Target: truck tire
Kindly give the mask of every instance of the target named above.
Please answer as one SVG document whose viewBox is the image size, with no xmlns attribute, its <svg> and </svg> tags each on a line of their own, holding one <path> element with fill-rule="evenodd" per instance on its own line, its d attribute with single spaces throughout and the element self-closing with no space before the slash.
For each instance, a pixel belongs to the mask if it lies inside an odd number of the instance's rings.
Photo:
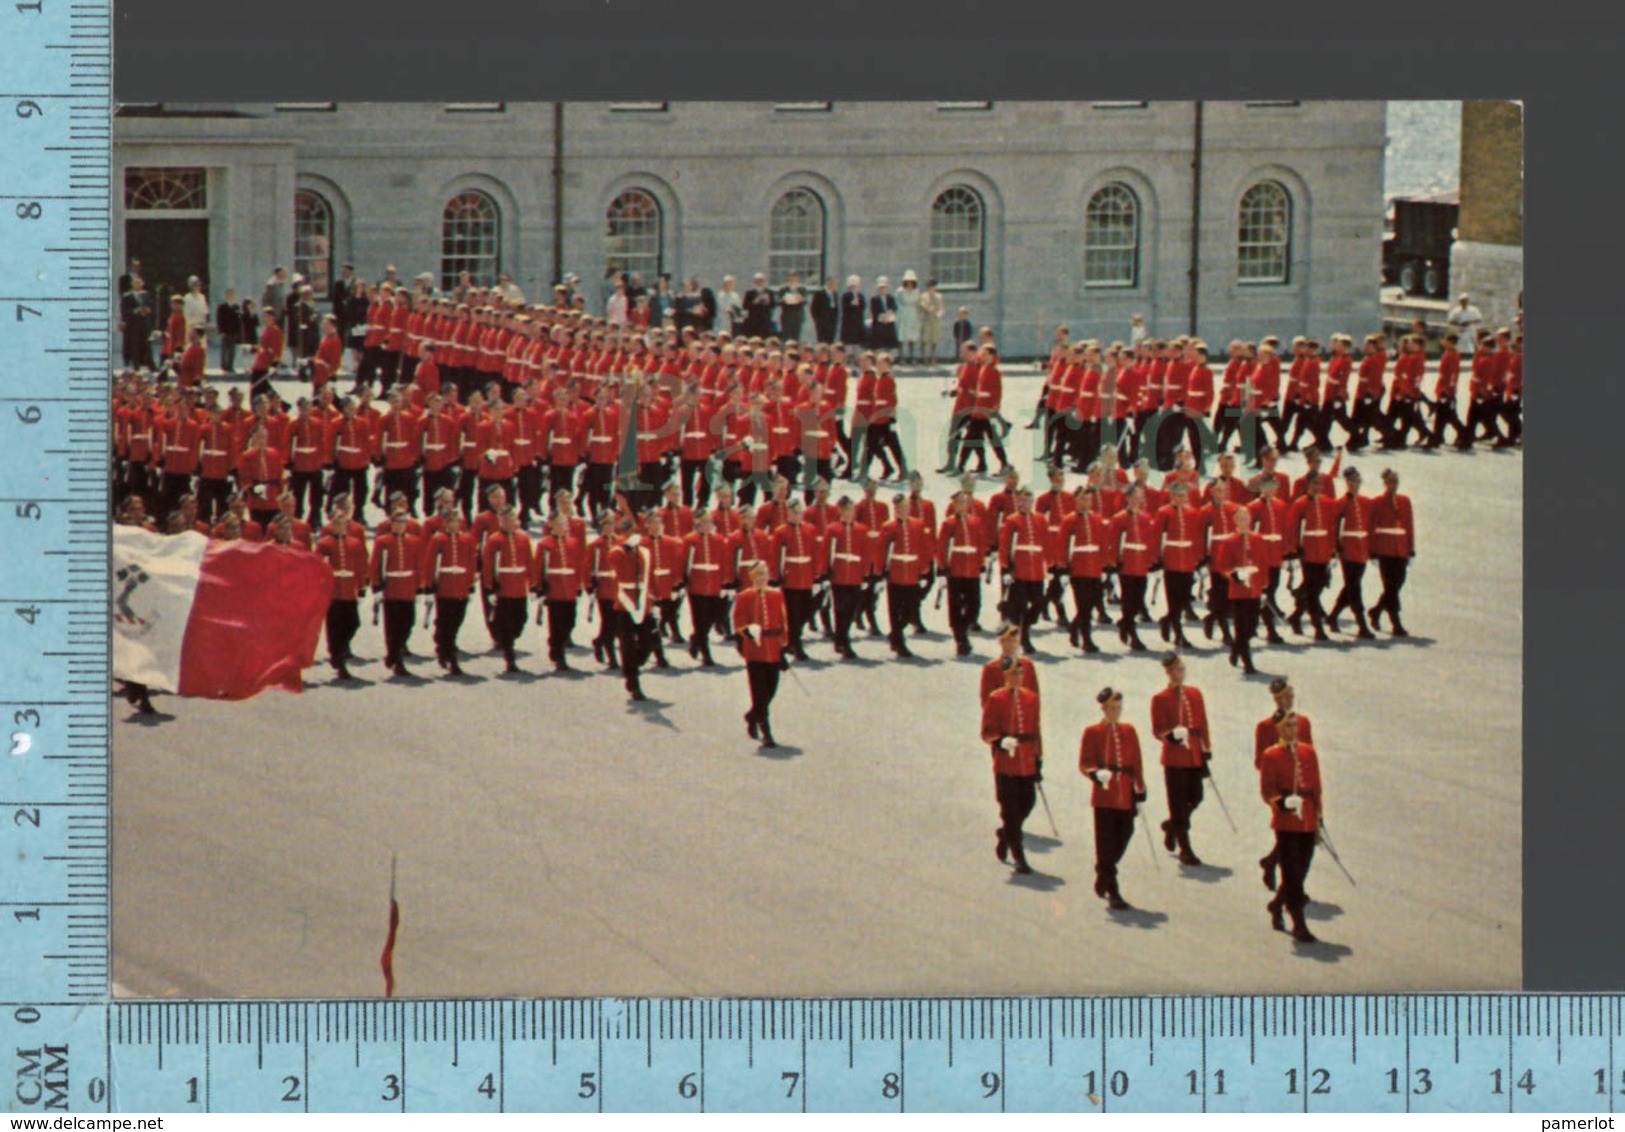
<svg viewBox="0 0 1625 1132">
<path fill-rule="evenodd" d="M 1428 265 L 1423 275 L 1423 284 L 1426 294 L 1435 298 L 1445 298 L 1448 288 L 1448 281 L 1447 270 L 1440 264 L 1433 263 Z"/>
<path fill-rule="evenodd" d="M 1398 281 L 1405 294 L 1410 295 L 1418 293 L 1421 289 L 1423 274 L 1423 266 L 1420 260 L 1408 260 L 1400 267 Z"/>
</svg>

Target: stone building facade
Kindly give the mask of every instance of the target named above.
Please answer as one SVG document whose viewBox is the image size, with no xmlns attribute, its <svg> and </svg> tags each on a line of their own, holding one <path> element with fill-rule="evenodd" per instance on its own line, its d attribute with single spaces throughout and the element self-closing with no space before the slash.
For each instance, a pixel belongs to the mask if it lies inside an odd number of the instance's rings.
<svg viewBox="0 0 1625 1132">
<path fill-rule="evenodd" d="M 1523 286 L 1523 109 L 1521 103 L 1504 100 L 1472 100 L 1462 102 L 1460 195 L 1461 203 L 1456 242 L 1452 245 L 1453 289 L 1470 293 L 1489 327 L 1513 327 Z"/>
<path fill-rule="evenodd" d="M 1034 354 L 1062 322 L 1076 335 L 1124 339 L 1137 312 L 1157 335 L 1191 330 L 1220 343 L 1232 336 L 1359 331 L 1377 325 L 1385 119 L 1383 102 L 1156 102 L 275 104 L 125 106 L 116 120 L 114 166 L 126 189 L 115 201 L 114 262 L 142 255 L 148 276 L 203 275 L 215 299 L 229 286 L 255 297 L 274 264 L 293 266 L 318 280 L 347 260 L 367 279 L 396 263 L 404 276 L 466 268 L 485 278 L 506 271 L 529 298 L 544 298 L 560 272 L 576 272 L 594 309 L 607 262 L 716 284 L 731 272 L 745 290 L 754 271 L 861 276 L 866 293 L 882 273 L 896 285 L 905 268 L 941 278 L 949 316 L 963 304 L 976 324 L 996 327 L 1007 354 Z"/>
</svg>

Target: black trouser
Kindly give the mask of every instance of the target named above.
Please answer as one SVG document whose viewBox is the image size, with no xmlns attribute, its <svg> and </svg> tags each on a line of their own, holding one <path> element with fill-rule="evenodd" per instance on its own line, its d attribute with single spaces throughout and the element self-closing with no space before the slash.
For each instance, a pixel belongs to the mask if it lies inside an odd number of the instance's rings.
<svg viewBox="0 0 1625 1132">
<path fill-rule="evenodd" d="M 802 653 L 805 630 L 811 620 L 813 612 L 813 595 L 811 589 L 801 589 L 785 586 L 782 591 L 784 595 L 788 625 L 788 648 L 793 656 Z"/>
<path fill-rule="evenodd" d="M 979 620 L 981 600 L 982 578 L 979 574 L 972 577 L 964 578 L 949 576 L 946 583 L 947 589 L 948 619 L 953 636 L 957 644 L 968 646 L 970 628 Z"/>
<path fill-rule="evenodd" d="M 647 657 L 657 644 L 657 633 L 654 618 L 646 615 L 641 622 L 634 619 L 632 614 L 623 609 L 616 609 L 615 614 L 615 632 L 620 651 L 620 664 L 625 688 L 629 694 L 640 693 L 639 671 Z"/>
<path fill-rule="evenodd" d="M 1215 435 L 1217 448 L 1221 451 L 1225 450 L 1231 437 L 1234 435 L 1240 424 L 1241 410 L 1239 406 L 1221 405 L 1216 410 L 1212 425 Z"/>
<path fill-rule="evenodd" d="M 1250 643 L 1256 632 L 1260 616 L 1261 602 L 1259 598 L 1245 597 L 1231 597 L 1231 604 L 1234 620 L 1234 635 L 1231 655 L 1242 659 L 1246 666 L 1251 667 L 1252 663 Z"/>
<path fill-rule="evenodd" d="M 222 334 L 220 340 L 220 369 L 229 375 L 234 373 L 236 354 L 240 339 L 237 335 L 230 335 Z"/>
<path fill-rule="evenodd" d="M 453 463 L 439 469 L 424 469 L 422 480 L 422 491 L 423 513 L 426 517 L 435 514 L 435 495 L 442 489 L 450 488 L 455 492 L 458 482 L 458 466 Z"/>
<path fill-rule="evenodd" d="M 1401 628 L 1400 613 L 1401 609 L 1400 592 L 1405 584 L 1409 559 L 1405 557 L 1380 556 L 1376 559 L 1382 584 L 1382 591 L 1375 609 L 1388 612 L 1393 628 Z"/>
<path fill-rule="evenodd" d="M 200 478 L 198 482 L 197 498 L 199 518 L 212 526 L 222 518 L 226 510 L 231 492 L 230 482 L 226 479 Z"/>
<path fill-rule="evenodd" d="M 751 699 L 750 718 L 763 727 L 770 727 L 769 715 L 771 703 L 776 693 L 780 677 L 780 666 L 779 662 L 749 661 L 747 665 L 747 675 Z"/>
<path fill-rule="evenodd" d="M 814 458 L 806 462 L 806 471 L 803 477 L 804 501 L 810 505 L 817 496 L 813 484 L 820 478 L 826 483 L 833 484 L 834 478 L 832 458 Z"/>
<path fill-rule="evenodd" d="M 1122 858 L 1134 831 L 1135 809 L 1094 808 L 1097 885 L 1107 892 L 1118 893 L 1117 867 Z"/>
<path fill-rule="evenodd" d="M 680 461 L 679 474 L 683 505 L 704 509 L 708 503 L 710 491 L 705 471 L 708 461 L 704 459 L 695 460 L 685 458 Z"/>
<path fill-rule="evenodd" d="M 1155 447 L 1155 467 L 1161 471 L 1168 471 L 1174 467 L 1173 453 L 1181 441 L 1185 442 L 1194 458 L 1199 456 L 1202 450 L 1201 433 L 1193 418 L 1186 414 L 1182 409 L 1175 408 L 1166 410 L 1158 428 Z"/>
<path fill-rule="evenodd" d="M 342 666 L 351 656 L 351 644 L 360 625 L 359 602 L 355 599 L 335 599 L 330 602 L 326 617 L 326 634 L 329 660 L 335 668 Z"/>
<path fill-rule="evenodd" d="M 1002 467 L 1008 465 L 1008 458 L 989 417 L 971 416 L 968 420 L 964 432 L 957 468 L 962 471 L 971 454 L 977 455 L 979 466 L 978 471 L 985 472 L 987 468 L 984 447 L 991 446 Z"/>
<path fill-rule="evenodd" d="M 1322 603 L 1322 595 L 1329 583 L 1329 563 L 1315 563 L 1304 560 L 1303 565 L 1303 580 L 1293 593 L 1295 600 L 1292 617 L 1297 618 L 1307 612 L 1317 633 L 1321 632 L 1326 615 Z"/>
<path fill-rule="evenodd" d="M 1189 835 L 1191 824 L 1191 816 L 1204 799 L 1203 772 L 1201 768 L 1167 766 L 1163 768 L 1169 809 L 1169 818 L 1166 828 L 1178 841 L 1181 849 L 1190 852 Z"/>
<path fill-rule="evenodd" d="M 167 529 L 167 520 L 182 496 L 192 492 L 192 477 L 190 473 L 174 473 L 165 471 L 160 475 L 158 494 L 155 510 L 155 516 L 160 530 Z"/>
<path fill-rule="evenodd" d="M 289 478 L 289 489 L 295 500 L 295 515 L 303 513 L 313 528 L 323 522 L 322 508 L 325 500 L 324 473 L 319 469 L 311 471 L 292 471 Z"/>
<path fill-rule="evenodd" d="M 456 488 L 458 502 L 466 523 L 471 522 L 474 512 L 475 503 L 474 496 L 479 485 L 476 469 L 459 466 L 459 474 Z"/>
<path fill-rule="evenodd" d="M 383 625 L 386 648 L 385 665 L 392 667 L 403 664 L 411 632 L 415 619 L 416 604 L 413 598 L 400 599 L 386 598 L 383 602 Z"/>
<path fill-rule="evenodd" d="M 548 653 L 550 661 L 556 665 L 566 663 L 566 651 L 570 637 L 575 627 L 577 615 L 577 604 L 575 600 L 548 599 L 546 603 L 548 624 Z"/>
<path fill-rule="evenodd" d="M 1497 441 L 1504 440 L 1497 423 L 1499 405 L 1495 399 L 1472 400 L 1470 404 L 1465 437 L 1458 441 L 1459 446 L 1466 447 L 1477 440 L 1493 438 Z M 1479 436 L 1481 426 L 1484 431 L 1484 437 Z"/>
<path fill-rule="evenodd" d="M 999 806 L 1001 821 L 1000 835 L 1020 863 L 1024 861 L 1023 824 L 1036 805 L 1037 777 L 1032 775 L 1011 775 L 995 772 L 995 795 Z"/>
<path fill-rule="evenodd" d="M 405 495 L 410 515 L 417 516 L 416 485 L 415 481 L 416 469 L 412 467 L 405 468 L 385 468 L 381 473 L 381 484 L 385 502 L 384 510 L 388 513 L 388 500 L 397 493 Z"/>
<path fill-rule="evenodd" d="M 906 647 L 904 634 L 907 627 L 914 624 L 920 613 L 922 595 L 919 583 L 900 583 L 887 581 L 887 598 L 890 633 L 889 638 L 892 649 L 902 649 Z"/>
<path fill-rule="evenodd" d="M 593 519 L 607 508 L 613 508 L 611 485 L 615 465 L 602 463 L 588 462 L 583 481 L 582 489 Z"/>
<path fill-rule="evenodd" d="M 1350 437 L 1348 445 L 1349 449 L 1357 449 L 1365 446 L 1369 443 L 1371 430 L 1376 429 L 1380 434 L 1385 431 L 1384 419 L 1380 410 L 1377 399 L 1369 397 L 1359 397 L 1356 402 L 1348 427 Z"/>
<path fill-rule="evenodd" d="M 832 600 L 835 612 L 834 643 L 837 651 L 851 651 L 851 630 L 864 596 L 863 586 L 855 585 L 836 585 L 831 586 Z"/>
<path fill-rule="evenodd" d="M 380 374 L 381 378 L 380 387 L 381 391 L 386 392 L 395 384 L 399 377 L 402 358 L 402 352 L 384 349 L 381 353 Z"/>
<path fill-rule="evenodd" d="M 411 384 L 420 361 L 418 357 L 402 354 L 397 380 L 400 386 L 405 387 Z"/>
<path fill-rule="evenodd" d="M 1274 853 L 1280 870 L 1279 886 L 1276 897 L 1269 904 L 1271 912 L 1284 908 L 1292 917 L 1295 925 L 1300 924 L 1307 899 L 1305 895 L 1305 882 L 1314 855 L 1315 833 L 1279 830 L 1275 832 L 1276 841 Z"/>
<path fill-rule="evenodd" d="M 722 596 L 701 595 L 690 592 L 689 603 L 692 630 L 690 636 L 690 652 L 697 652 L 707 661 L 711 661 L 710 638 L 713 628 L 722 623 L 727 613 L 727 600 Z"/>
<path fill-rule="evenodd" d="M 1133 432 L 1129 442 L 1129 457 L 1128 464 L 1136 463 L 1142 454 L 1142 449 L 1149 438 L 1148 427 L 1155 414 L 1155 410 L 1146 409 L 1135 412 L 1133 416 Z"/>
<path fill-rule="evenodd" d="M 1020 627 L 1023 647 L 1029 650 L 1033 648 L 1030 636 L 1030 628 L 1036 621 L 1044 602 L 1045 582 L 1013 580 L 1008 587 L 1003 614 L 1009 622 Z"/>
<path fill-rule="evenodd" d="M 878 455 L 882 464 L 884 478 L 901 478 L 907 475 L 908 468 L 892 421 L 870 423 L 868 427 L 859 468 L 859 478 L 866 475 L 873 458 Z"/>
<path fill-rule="evenodd" d="M 1432 428 L 1427 440 L 1428 446 L 1436 446 L 1445 443 L 1445 431 L 1447 427 L 1453 427 L 1455 431 L 1455 442 L 1459 444 L 1463 442 L 1467 435 L 1465 427 L 1458 414 L 1455 396 L 1435 400 Z"/>
<path fill-rule="evenodd" d="M 1233 603 L 1229 595 L 1229 576 L 1210 570 L 1210 584 L 1208 598 L 1208 616 L 1216 620 L 1222 628 L 1225 640 L 1230 640 L 1230 628 L 1229 624 L 1233 611 Z"/>
<path fill-rule="evenodd" d="M 594 650 L 602 648 L 606 653 L 609 666 L 614 667 L 619 666 L 616 657 L 619 609 L 615 602 L 599 597 L 595 597 L 599 619 L 599 630 L 593 641 Z"/>
<path fill-rule="evenodd" d="M 1167 601 L 1169 628 L 1181 636 L 1183 635 L 1183 615 L 1188 612 L 1193 612 L 1194 573 L 1169 570 L 1165 569 L 1165 582 Z"/>
<path fill-rule="evenodd" d="M 1295 448 L 1309 424 L 1309 419 L 1312 414 L 1312 407 L 1293 400 L 1288 400 L 1284 403 L 1279 424 L 1279 435 L 1283 437 L 1296 426 L 1290 437 L 1281 447 L 1285 448 Z"/>
<path fill-rule="evenodd" d="M 335 499 L 346 496 L 350 497 L 353 504 L 355 520 L 361 521 L 367 501 L 368 473 L 366 467 L 352 469 L 334 468 L 330 489 L 330 497 Z"/>
<path fill-rule="evenodd" d="M 502 651 L 507 662 L 513 663 L 515 659 L 515 646 L 524 629 L 528 611 L 526 598 L 496 596 L 491 622 L 491 630 L 494 641 Z"/>
<path fill-rule="evenodd" d="M 1352 561 L 1345 558 L 1341 560 L 1343 584 L 1331 612 L 1334 619 L 1345 607 L 1353 612 L 1358 627 L 1362 630 L 1366 630 L 1366 612 L 1361 591 L 1362 582 L 1367 565 L 1365 561 Z"/>
<path fill-rule="evenodd" d="M 566 490 L 574 491 L 577 464 L 550 464 L 548 470 L 549 497 L 555 497 L 559 491 Z M 578 514 L 584 514 L 584 501 L 576 498 L 574 501 Z"/>
<path fill-rule="evenodd" d="M 1071 624 L 1079 634 L 1083 642 L 1092 645 L 1092 618 L 1094 610 L 1102 601 L 1103 581 L 1101 577 L 1075 576 L 1070 577 L 1076 610 Z"/>
<path fill-rule="evenodd" d="M 457 637 L 466 615 L 469 598 L 437 597 L 435 603 L 434 640 L 437 660 L 448 665 L 457 661 Z"/>
<path fill-rule="evenodd" d="M 1258 450 L 1268 442 L 1265 429 L 1275 432 L 1275 447 L 1279 449 L 1285 447 L 1285 425 L 1274 406 L 1264 406 L 1257 412 L 1244 415 L 1241 428 L 1242 453 L 1251 462 L 1256 464 Z"/>
<path fill-rule="evenodd" d="M 532 462 L 520 466 L 517 474 L 519 514 L 521 525 L 528 525 L 532 513 L 539 516 L 544 513 L 541 496 L 542 492 L 542 474 L 539 466 Z"/>
<path fill-rule="evenodd" d="M 957 462 L 963 441 L 964 434 L 971 418 L 963 410 L 952 414 L 947 442 L 946 458 L 943 467 L 954 468 L 959 466 Z M 986 462 L 983 456 L 981 470 L 986 471 Z"/>
<path fill-rule="evenodd" d="M 1407 446 L 1410 432 L 1414 430 L 1420 438 L 1426 438 L 1427 432 L 1423 425 L 1416 400 L 1402 399 L 1390 401 L 1384 442 L 1387 446 L 1402 448 Z"/>
<path fill-rule="evenodd" d="M 1505 441 L 1510 444 L 1521 439 L 1522 431 L 1521 395 L 1509 397 L 1503 397 L 1498 404 L 1497 412 L 1499 417 L 1507 426 Z"/>
<path fill-rule="evenodd" d="M 1355 427 L 1347 414 L 1345 401 L 1338 399 L 1324 405 L 1316 415 L 1312 428 L 1314 432 L 1316 445 L 1324 451 L 1328 452 L 1332 451 L 1331 430 L 1333 424 L 1341 425 L 1351 438 Z"/>
<path fill-rule="evenodd" d="M 1130 575 L 1125 572 L 1120 574 L 1122 585 L 1122 594 L 1120 606 L 1120 629 L 1131 640 L 1137 640 L 1137 620 L 1143 614 L 1148 613 L 1146 603 L 1147 581 L 1146 575 Z"/>
</svg>

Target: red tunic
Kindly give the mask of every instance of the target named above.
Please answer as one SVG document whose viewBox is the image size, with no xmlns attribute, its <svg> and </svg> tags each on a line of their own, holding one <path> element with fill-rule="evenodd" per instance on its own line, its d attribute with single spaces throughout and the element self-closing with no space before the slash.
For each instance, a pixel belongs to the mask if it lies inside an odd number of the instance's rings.
<svg viewBox="0 0 1625 1132">
<path fill-rule="evenodd" d="M 1086 775 L 1091 771 L 1099 771 L 1099 781 L 1092 788 L 1091 805 L 1096 808 L 1130 810 L 1134 809 L 1134 795 L 1146 793 L 1137 734 L 1132 725 L 1120 722 L 1114 724 L 1104 721 L 1087 727 L 1082 734 L 1079 761 L 1080 772 Z"/>
<path fill-rule="evenodd" d="M 1268 499 L 1261 497 L 1248 506 L 1252 519 L 1253 536 L 1263 543 L 1266 561 L 1271 568 L 1277 568 L 1282 565 L 1289 550 L 1290 507 L 1277 493 L 1275 497 Z"/>
<path fill-rule="evenodd" d="M 379 536 L 374 545 L 372 556 L 372 585 L 388 600 L 409 600 L 416 597 L 423 574 L 423 545 L 421 539 L 410 534 L 398 535 L 390 533 Z"/>
<path fill-rule="evenodd" d="M 329 564 L 334 576 L 333 600 L 349 601 L 357 599 L 368 584 L 368 555 L 363 539 L 355 535 L 339 536 L 327 531 L 317 542 L 314 552 Z"/>
<path fill-rule="evenodd" d="M 1159 548 L 1156 519 L 1145 512 L 1124 511 L 1113 517 L 1108 540 L 1117 547 L 1116 554 L 1122 574 L 1144 577 L 1156 561 Z"/>
<path fill-rule="evenodd" d="M 1372 529 L 1371 508 L 1372 500 L 1368 497 L 1348 494 L 1340 501 L 1337 542 L 1339 558 L 1353 562 L 1367 562 L 1371 556 L 1370 535 Z"/>
<path fill-rule="evenodd" d="M 1280 712 L 1259 721 L 1255 726 L 1255 739 L 1254 762 L 1255 770 L 1261 769 L 1263 756 L 1269 748 L 1276 746 L 1279 742 L 1278 727 Z M 1299 713 L 1294 713 L 1298 728 L 1298 740 L 1300 745 L 1313 745 L 1312 725 L 1309 718 Z"/>
<path fill-rule="evenodd" d="M 1005 520 L 1001 533 L 999 548 L 999 561 L 1001 569 L 1010 573 L 1014 580 L 1030 582 L 1045 580 L 1052 552 L 1048 524 L 1039 514 L 1017 512 Z"/>
<path fill-rule="evenodd" d="M 779 527 L 774 535 L 772 552 L 777 561 L 784 588 L 809 591 L 826 568 L 824 542 L 813 524 L 803 521 L 799 523 L 787 523 Z"/>
<path fill-rule="evenodd" d="M 1112 544 L 1113 529 L 1110 518 L 1096 510 L 1074 512 L 1066 521 L 1061 533 L 1059 545 L 1059 561 L 1065 566 L 1070 577 L 1100 578 L 1106 568 L 1115 564 L 1115 551 Z"/>
<path fill-rule="evenodd" d="M 750 588 L 741 592 L 734 603 L 732 622 L 734 632 L 740 639 L 741 656 L 748 662 L 778 663 L 782 658 L 785 642 L 787 619 L 783 592 L 778 590 Z M 746 628 L 755 628 L 755 633 L 747 633 Z"/>
<path fill-rule="evenodd" d="M 318 391 L 338 373 L 342 360 L 343 344 L 337 333 L 330 333 L 323 337 L 312 360 L 312 391 Z"/>
<path fill-rule="evenodd" d="M 987 545 L 979 517 L 972 513 L 960 516 L 950 515 L 941 525 L 936 541 L 939 568 L 949 577 L 965 579 L 979 578 Z"/>
<path fill-rule="evenodd" d="M 866 524 L 855 521 L 851 523 L 835 522 L 826 531 L 826 547 L 830 564 L 832 584 L 844 586 L 857 586 L 862 584 L 870 572 L 872 560 L 870 532 Z"/>
<path fill-rule="evenodd" d="M 1182 573 L 1193 573 L 1204 555 L 1206 546 L 1206 519 L 1201 508 L 1188 505 L 1182 507 L 1171 503 L 1157 512 L 1154 538 L 1160 547 L 1160 556 L 1166 570 Z"/>
<path fill-rule="evenodd" d="M 1001 687 L 985 698 L 982 711 L 981 736 L 992 748 L 993 771 L 997 775 L 1029 777 L 1037 775 L 1037 763 L 1043 751 L 1040 727 L 1040 701 L 1037 692 L 1018 684 L 1015 688 Z M 1005 750 L 1000 742 L 1007 738 L 1015 738 L 1014 749 Z"/>
<path fill-rule="evenodd" d="M 579 537 L 548 535 L 542 539 L 533 558 L 533 586 L 542 590 L 547 600 L 575 602 L 589 581 L 583 544 Z"/>
<path fill-rule="evenodd" d="M 1279 743 L 1266 750 L 1261 760 L 1261 795 L 1271 808 L 1271 830 L 1312 833 L 1317 830 L 1322 809 L 1322 790 L 1317 756 L 1313 747 L 1300 737 L 1291 747 Z M 1297 797 L 1300 803 L 1296 814 L 1283 809 L 1277 804 L 1283 797 Z"/>
<path fill-rule="evenodd" d="M 477 570 L 477 554 L 474 535 L 463 529 L 454 539 L 447 533 L 437 533 L 429 540 L 424 569 L 423 586 L 434 588 L 437 596 L 450 599 L 467 598 L 472 590 Z"/>
<path fill-rule="evenodd" d="M 1004 687 L 1004 671 L 1001 666 L 1003 658 L 999 657 L 987 662 L 982 666 L 980 681 L 980 702 L 984 704 L 994 692 Z M 1021 671 L 1020 686 L 1030 690 L 1037 694 L 1039 689 L 1036 666 L 1030 657 L 1018 656 L 1013 658 Z"/>
<path fill-rule="evenodd" d="M 258 341 L 258 348 L 252 363 L 252 370 L 256 372 L 268 371 L 273 369 L 278 365 L 284 349 L 284 337 L 281 328 L 274 323 L 263 328 Z"/>
<path fill-rule="evenodd" d="M 1407 495 L 1396 492 L 1392 494 L 1385 493 L 1372 500 L 1368 517 L 1371 524 L 1370 553 L 1376 557 L 1389 557 L 1408 558 L 1415 555 L 1415 533 L 1411 502 Z"/>
<path fill-rule="evenodd" d="M 1269 561 L 1265 543 L 1255 532 L 1249 531 L 1244 534 L 1238 531 L 1234 540 L 1230 545 L 1220 568 L 1228 577 L 1228 595 L 1231 600 L 1260 599 L 1268 579 Z"/>
<path fill-rule="evenodd" d="M 690 595 L 709 597 L 719 597 L 725 585 L 732 558 L 731 542 L 728 537 L 714 531 L 708 534 L 692 533 L 684 539 L 686 557 L 685 578 Z"/>
<path fill-rule="evenodd" d="M 497 531 L 485 540 L 482 555 L 482 580 L 499 598 L 520 598 L 526 596 L 532 581 L 532 548 L 528 534 L 520 529 L 512 532 Z"/>
<path fill-rule="evenodd" d="M 1152 734 L 1161 741 L 1161 766 L 1180 768 L 1200 768 L 1203 764 L 1202 753 L 1209 748 L 1209 729 L 1202 695 L 1197 688 L 1182 685 L 1166 687 L 1152 696 L 1150 707 Z M 1168 733 L 1175 727 L 1182 727 L 1190 732 L 1183 743 L 1174 743 Z"/>
</svg>

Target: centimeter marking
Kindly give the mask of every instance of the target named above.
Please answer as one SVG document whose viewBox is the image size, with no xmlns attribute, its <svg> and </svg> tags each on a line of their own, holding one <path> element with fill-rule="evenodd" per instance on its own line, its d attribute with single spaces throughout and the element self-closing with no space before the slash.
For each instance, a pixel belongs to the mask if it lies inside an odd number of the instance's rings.
<svg viewBox="0 0 1625 1132">
<path fill-rule="evenodd" d="M 109 977 L 108 532 L 107 466 L 112 278 L 110 269 L 111 107 L 111 4 L 62 0 L 5 0 L 0 5 L 0 38 L 8 47 L 0 99 L 0 362 L 0 538 L 7 550 L 0 621 L 0 856 L 0 995 L 20 1001 L 104 1002 Z"/>
<path fill-rule="evenodd" d="M 1396 995 L 1391 996 L 840 1000 L 617 1000 L 212 1002 L 0 1005 L 0 1047 L 17 1051 L 14 1112 L 883 1111 L 1613 1112 L 1625 1086 L 1615 1067 L 1614 1046 L 1622 1038 L 1620 996 Z"/>
</svg>

